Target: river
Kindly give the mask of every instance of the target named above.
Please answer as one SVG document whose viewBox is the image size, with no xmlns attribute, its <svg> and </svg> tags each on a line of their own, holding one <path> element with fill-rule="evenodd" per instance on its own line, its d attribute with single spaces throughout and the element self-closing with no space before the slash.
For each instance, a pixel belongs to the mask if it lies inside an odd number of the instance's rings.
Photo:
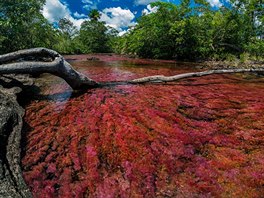
<svg viewBox="0 0 264 198">
<path fill-rule="evenodd" d="M 22 163 L 24 177 L 32 192 L 35 197 L 174 197 L 262 197 L 264 192 L 264 78 L 253 74 L 241 74 L 229 75 L 214 75 L 198 78 L 191 78 L 172 83 L 137 85 L 126 85 L 88 90 L 82 93 L 74 93 L 64 81 L 56 77 L 45 75 L 37 81 L 42 85 L 40 95 L 26 106 L 25 123 L 25 136 Z M 93 79 L 99 81 L 121 81 L 155 74 L 173 75 L 197 70 L 195 64 L 170 61 L 157 61 L 127 58 L 109 55 L 100 55 L 92 60 L 86 60 L 86 55 L 80 56 L 68 56 L 72 65 Z"/>
</svg>

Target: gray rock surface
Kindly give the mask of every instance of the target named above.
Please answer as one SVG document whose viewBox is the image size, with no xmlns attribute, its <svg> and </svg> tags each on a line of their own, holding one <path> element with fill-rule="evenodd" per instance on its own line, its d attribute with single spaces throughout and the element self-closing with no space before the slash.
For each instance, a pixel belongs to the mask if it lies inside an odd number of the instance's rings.
<svg viewBox="0 0 264 198">
<path fill-rule="evenodd" d="M 19 197 L 32 197 L 32 196 L 24 181 L 22 176 L 22 172 L 20 166 L 20 149 L 21 131 L 23 123 L 23 119 L 24 111 L 22 107 L 18 103 L 16 98 L 16 94 L 22 90 L 16 87 L 9 89 L 4 88 L 0 85 L 0 197 L 6 198 L 10 197 L 14 198 Z"/>
</svg>

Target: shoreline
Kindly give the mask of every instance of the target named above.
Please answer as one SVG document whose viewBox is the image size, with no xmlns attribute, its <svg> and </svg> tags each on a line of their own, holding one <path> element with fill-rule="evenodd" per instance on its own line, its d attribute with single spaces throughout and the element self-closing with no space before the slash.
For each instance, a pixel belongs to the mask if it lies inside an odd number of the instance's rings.
<svg viewBox="0 0 264 198">
<path fill-rule="evenodd" d="M 180 63 L 195 64 L 195 68 L 200 69 L 214 69 L 212 70 L 221 69 L 249 69 L 264 68 L 264 61 L 256 61 L 248 60 L 244 62 L 242 62 L 238 59 L 233 61 L 212 60 L 196 61 L 180 60 L 164 59 L 154 59 L 135 57 L 128 55 L 123 55 L 111 53 L 91 53 L 93 54 L 89 54 L 67 55 L 63 55 L 63 56 L 66 60 L 70 62 L 73 61 L 110 61 L 108 62 L 117 61 L 130 61 L 136 64 L 145 64 L 150 65 L 148 64 L 167 63 L 169 64 L 174 63 Z"/>
</svg>

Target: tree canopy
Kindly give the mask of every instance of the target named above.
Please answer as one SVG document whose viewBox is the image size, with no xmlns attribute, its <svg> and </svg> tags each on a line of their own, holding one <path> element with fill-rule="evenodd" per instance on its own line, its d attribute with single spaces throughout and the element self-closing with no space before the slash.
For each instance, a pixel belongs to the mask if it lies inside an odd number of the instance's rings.
<svg viewBox="0 0 264 198">
<path fill-rule="evenodd" d="M 262 2 L 257 0 L 253 1 L 230 1 L 230 5 L 222 6 L 219 10 L 212 9 L 206 1 L 200 0 L 195 1 L 196 5 L 192 6 L 190 0 L 182 0 L 180 4 L 176 5 L 171 3 L 157 2 L 151 4 L 152 8 L 156 7 L 157 11 L 144 15 L 138 19 L 137 25 L 132 29 L 119 41 L 119 46 L 115 49 L 120 53 L 128 53 L 137 55 L 143 57 L 156 58 L 200 59 L 217 58 L 225 58 L 230 55 L 239 56 L 240 54 L 248 52 L 256 56 L 260 56 L 264 54 L 263 48 L 264 44 L 262 39 L 264 27 L 263 25 L 263 17 L 264 7 Z"/>
<path fill-rule="evenodd" d="M 104 22 L 100 21 L 101 15 L 98 10 L 92 10 L 88 13 L 89 19 L 82 23 L 80 30 L 77 29 L 69 19 L 63 18 L 59 20 L 57 25 L 51 24 L 44 18 L 41 11 L 46 0 L 7 0 L 0 2 L 0 53 L 5 53 L 25 48 L 40 47 L 45 47 L 53 49 L 63 54 L 99 52 L 112 52 L 130 54 L 137 56 L 150 58 L 199 60 L 210 59 L 226 59 L 234 57 L 239 57 L 245 54 L 255 59 L 261 59 L 264 53 L 264 43 L 263 39 L 264 31 L 264 6 L 262 0 L 256 0 L 248 1 L 244 0 L 238 1 L 232 0 L 218 9 L 213 9 L 206 0 L 182 0 L 179 5 L 158 1 L 150 5 L 157 10 L 143 15 L 137 19 L 137 24 L 129 29 L 125 35 L 121 36 L 117 36 L 118 31 L 107 26 Z"/>
<path fill-rule="evenodd" d="M 43 45 L 41 46 L 51 47 L 52 38 L 50 38 L 52 35 L 52 27 L 43 16 L 40 11 L 45 1 L 43 0 L 6 0 L 0 2 L 0 47 L 0 52 L 4 52 L 13 51 L 18 49 L 27 48 L 33 47 L 37 45 Z"/>
</svg>

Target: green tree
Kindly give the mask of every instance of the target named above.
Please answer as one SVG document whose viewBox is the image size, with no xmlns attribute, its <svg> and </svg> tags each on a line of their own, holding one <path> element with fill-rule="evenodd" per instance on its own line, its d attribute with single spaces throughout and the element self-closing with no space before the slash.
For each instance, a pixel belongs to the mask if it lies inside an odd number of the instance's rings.
<svg viewBox="0 0 264 198">
<path fill-rule="evenodd" d="M 80 31 L 80 40 L 84 48 L 84 51 L 87 52 L 94 52 L 92 53 L 101 52 L 107 52 L 109 51 L 109 47 L 107 45 L 108 38 L 107 35 L 107 29 L 104 23 L 98 21 L 93 20 L 89 21 L 86 21 L 82 23 Z"/>
<path fill-rule="evenodd" d="M 190 6 L 190 1 L 186 0 L 179 5 L 177 5 L 170 3 L 160 2 L 152 3 L 151 7 L 158 7 L 157 12 L 142 16 L 138 21 L 138 25 L 126 35 L 124 40 L 122 41 L 126 43 L 123 50 L 129 53 L 144 57 L 155 58 L 195 58 L 195 56 L 200 56 L 200 54 L 194 53 L 193 49 L 198 49 L 197 45 L 202 43 L 196 34 L 197 31 L 201 37 L 206 31 L 202 23 L 198 23 L 202 17 L 199 17 Z M 200 2 L 196 9 L 200 7 L 205 9 L 207 5 Z M 198 10 L 201 14 L 202 9 Z"/>
<path fill-rule="evenodd" d="M 64 18 L 62 19 L 60 19 L 58 25 L 58 29 L 56 32 L 56 41 L 54 46 L 53 47 L 55 50 L 63 54 L 69 54 L 80 53 L 82 52 L 79 41 L 77 38 L 77 37 L 79 33 L 76 26 L 74 26 L 72 22 L 68 19 Z"/>
<path fill-rule="evenodd" d="M 133 54 L 143 57 L 154 58 L 168 58 L 174 56 L 174 45 L 172 36 L 170 33 L 171 20 L 175 20 L 173 13 L 177 13 L 178 8 L 175 4 L 160 2 L 151 4 L 153 8 L 155 6 L 159 7 L 158 8 L 157 12 L 142 16 L 138 21 L 138 25 L 135 26 L 125 37 L 126 39 L 124 40 L 125 44 L 122 50 L 127 52 Z"/>
<path fill-rule="evenodd" d="M 26 48 L 41 46 L 45 46 L 49 47 L 49 43 L 46 36 L 42 43 L 40 37 L 41 36 L 37 36 L 39 33 L 47 35 L 51 35 L 52 28 L 47 22 L 47 21 L 40 12 L 45 1 L 46 0 L 7 0 L 3 1 L 0 1 L 0 33 L 1 37 L 0 39 L 1 47 L 0 51 L 2 53 L 16 50 Z"/>
<path fill-rule="evenodd" d="M 70 20 L 66 18 L 63 18 L 59 20 L 58 27 L 61 32 L 61 33 L 69 38 L 75 37 L 74 36 L 77 34 L 78 30 L 77 32 L 77 27 L 75 26 L 74 25 Z"/>
<path fill-rule="evenodd" d="M 88 15 L 89 17 L 92 21 L 95 20 L 93 21 L 98 21 L 100 19 L 101 15 L 99 11 L 95 9 L 93 9 L 93 11 L 92 9 Z"/>
<path fill-rule="evenodd" d="M 245 50 L 258 57 L 263 56 L 264 54 L 263 45 L 264 25 L 264 7 L 263 0 L 249 0 L 251 1 L 245 0 L 238 1 L 230 0 L 232 1 L 230 2 L 234 4 L 234 9 L 238 11 L 243 17 L 243 26 L 245 30 L 247 36 L 247 40 L 243 44 L 243 48 L 244 46 Z"/>
<path fill-rule="evenodd" d="M 99 21 L 100 15 L 100 13 L 96 10 L 92 10 L 89 15 L 91 20 L 89 21 L 84 21 L 81 26 L 79 38 L 80 42 L 81 42 L 83 51 L 86 53 L 93 52 L 91 53 L 106 52 L 111 52 L 111 44 L 110 42 L 116 35 L 112 29 L 106 26 L 104 22 Z"/>
<path fill-rule="evenodd" d="M 248 1 L 244 0 L 240 1 L 231 0 L 229 5 L 226 4 L 217 10 L 210 7 L 207 1 L 203 0 L 182 0 L 180 4 L 176 5 L 171 3 L 157 2 L 151 4 L 152 7 L 157 7 L 157 11 L 143 16 L 139 19 L 137 25 L 118 41 L 119 47 L 114 48 L 120 52 L 134 54 L 143 57 L 156 58 L 201 59 L 215 58 L 222 59 L 229 56 L 228 54 L 239 57 L 241 53 L 248 52 L 261 55 L 262 43 L 261 38 L 264 33 L 264 7 L 261 0 L 256 0 Z M 257 48 L 261 53 L 256 52 Z"/>
</svg>

